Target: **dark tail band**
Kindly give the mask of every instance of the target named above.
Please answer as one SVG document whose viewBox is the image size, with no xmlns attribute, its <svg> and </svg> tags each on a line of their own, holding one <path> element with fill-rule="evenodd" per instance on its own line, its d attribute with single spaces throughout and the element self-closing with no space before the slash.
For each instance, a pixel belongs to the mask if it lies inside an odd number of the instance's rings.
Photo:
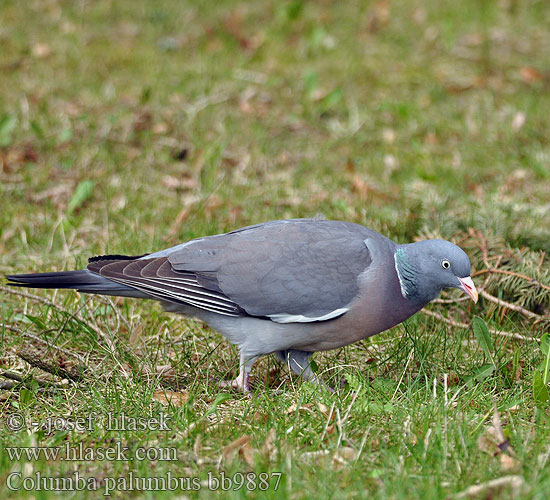
<svg viewBox="0 0 550 500">
<path fill-rule="evenodd" d="M 144 294 L 135 289 L 113 281 L 87 270 L 78 270 L 76 271 L 69 271 L 42 273 L 29 274 L 7 275 L 6 277 L 9 281 L 7 284 L 11 286 L 50 289 L 54 288 L 65 289 L 75 289 L 84 293 L 94 293 L 108 295 L 115 295 L 131 297 L 145 297 Z"/>
</svg>

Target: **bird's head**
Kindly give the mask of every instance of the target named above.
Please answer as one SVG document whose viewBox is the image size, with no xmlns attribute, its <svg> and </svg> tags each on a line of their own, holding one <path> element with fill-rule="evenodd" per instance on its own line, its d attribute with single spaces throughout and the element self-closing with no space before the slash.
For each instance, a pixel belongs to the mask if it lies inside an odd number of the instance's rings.
<svg viewBox="0 0 550 500">
<path fill-rule="evenodd" d="M 394 255 L 396 269 L 399 279 L 402 294 L 405 298 L 419 302 L 428 302 L 437 297 L 443 288 L 458 288 L 464 291 L 476 303 L 478 299 L 478 293 L 470 276 L 470 260 L 464 251 L 456 245 L 448 241 L 432 239 L 398 246 Z"/>
</svg>

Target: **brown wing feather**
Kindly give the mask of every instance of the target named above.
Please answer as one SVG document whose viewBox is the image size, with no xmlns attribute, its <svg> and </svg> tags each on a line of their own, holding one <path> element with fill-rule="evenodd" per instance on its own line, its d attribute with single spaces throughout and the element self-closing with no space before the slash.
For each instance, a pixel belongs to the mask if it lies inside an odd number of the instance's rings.
<svg viewBox="0 0 550 500">
<path fill-rule="evenodd" d="M 200 284 L 196 275 L 190 272 L 181 272 L 174 270 L 166 257 L 148 259 L 128 260 L 119 260 L 117 255 L 114 259 L 104 256 L 103 258 L 90 260 L 88 270 L 115 281 L 137 289 L 161 300 L 191 305 L 203 309 L 227 315 L 238 316 L 245 312 L 234 302 L 219 291 L 207 289 Z"/>
</svg>

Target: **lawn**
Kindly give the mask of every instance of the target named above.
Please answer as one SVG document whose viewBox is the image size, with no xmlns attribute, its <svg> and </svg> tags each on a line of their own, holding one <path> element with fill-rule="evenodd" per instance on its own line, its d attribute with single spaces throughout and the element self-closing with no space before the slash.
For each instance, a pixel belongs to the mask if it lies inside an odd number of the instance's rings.
<svg viewBox="0 0 550 500">
<path fill-rule="evenodd" d="M 401 243 L 437 236 L 461 244 L 472 260 L 472 277 L 482 293 L 477 306 L 452 292 L 394 329 L 351 346 L 314 356 L 319 375 L 337 389 L 333 394 L 300 380 L 270 356 L 253 367 L 253 398 L 221 391 L 217 382 L 238 372 L 238 351 L 201 322 L 164 313 L 157 303 L 80 295 L 72 291 L 0 290 L 0 497 L 56 499 L 55 485 L 68 498 L 321 498 L 497 498 L 546 499 L 550 490 L 550 402 L 548 398 L 550 302 L 550 58 L 550 6 L 543 0 L 389 2 L 223 1 L 3 0 L 0 6 L 0 274 L 82 268 L 90 256 L 110 253 L 140 255 L 200 236 L 222 232 L 266 220 L 317 216 L 361 223 Z"/>
</svg>

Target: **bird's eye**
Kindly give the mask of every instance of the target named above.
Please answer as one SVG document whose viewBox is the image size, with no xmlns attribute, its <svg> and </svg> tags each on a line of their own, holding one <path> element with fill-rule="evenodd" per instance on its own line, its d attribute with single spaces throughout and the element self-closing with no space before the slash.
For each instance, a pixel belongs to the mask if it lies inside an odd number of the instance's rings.
<svg viewBox="0 0 550 500">
<path fill-rule="evenodd" d="M 450 262 L 447 260 L 445 259 L 441 261 L 441 265 L 443 268 L 444 269 L 449 269 L 451 266 Z"/>
</svg>

